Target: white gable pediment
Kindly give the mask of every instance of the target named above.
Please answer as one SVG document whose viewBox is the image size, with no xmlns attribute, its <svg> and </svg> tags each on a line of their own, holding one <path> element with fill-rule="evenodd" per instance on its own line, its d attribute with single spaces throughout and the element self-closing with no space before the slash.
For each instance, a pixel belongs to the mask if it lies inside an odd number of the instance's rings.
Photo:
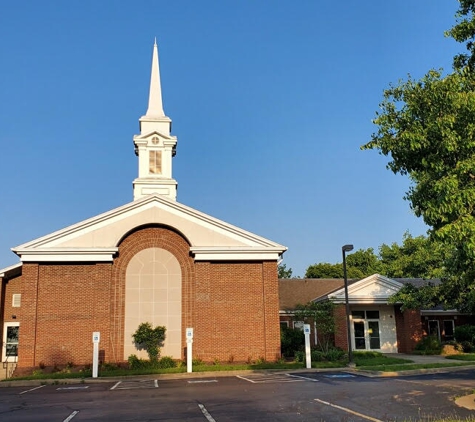
<svg viewBox="0 0 475 422">
<path fill-rule="evenodd" d="M 389 298 L 400 290 L 403 285 L 395 280 L 382 276 L 378 274 L 374 274 L 348 286 L 348 293 L 349 303 L 355 304 L 372 303 L 387 303 Z M 345 290 L 342 288 L 329 295 L 329 298 L 336 303 L 345 303 Z"/>
<path fill-rule="evenodd" d="M 163 139 L 170 140 L 176 140 L 176 136 L 171 136 L 160 132 L 155 130 L 151 132 L 144 134 L 135 135 L 134 138 L 135 141 L 139 140 L 150 140 L 152 137 L 157 136 Z"/>
<path fill-rule="evenodd" d="M 119 243 L 129 232 L 142 225 L 155 224 L 169 226 L 180 232 L 190 244 L 190 251 L 197 260 L 235 260 L 239 259 L 254 260 L 276 260 L 288 248 L 229 224 L 162 196 L 150 195 L 118 208 L 21 245 L 12 249 L 24 261 L 110 261 L 118 250 Z"/>
</svg>

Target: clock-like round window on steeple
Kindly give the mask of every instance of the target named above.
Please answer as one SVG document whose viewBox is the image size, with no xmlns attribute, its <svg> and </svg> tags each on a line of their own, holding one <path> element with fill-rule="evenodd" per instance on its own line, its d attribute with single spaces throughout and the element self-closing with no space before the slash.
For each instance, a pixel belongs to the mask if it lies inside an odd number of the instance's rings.
<svg viewBox="0 0 475 422">
<path fill-rule="evenodd" d="M 159 143 L 159 138 L 156 136 L 155 135 L 152 139 L 152 143 L 155 145 Z"/>
</svg>

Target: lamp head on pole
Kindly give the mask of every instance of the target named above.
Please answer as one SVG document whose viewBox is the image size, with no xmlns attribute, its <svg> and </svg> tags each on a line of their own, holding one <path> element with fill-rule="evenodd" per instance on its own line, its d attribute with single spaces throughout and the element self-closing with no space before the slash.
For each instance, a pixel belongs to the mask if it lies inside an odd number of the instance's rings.
<svg viewBox="0 0 475 422">
<path fill-rule="evenodd" d="M 352 251 L 354 247 L 353 246 L 352 244 L 347 244 L 342 247 L 342 251 L 344 252 L 348 252 Z"/>
</svg>

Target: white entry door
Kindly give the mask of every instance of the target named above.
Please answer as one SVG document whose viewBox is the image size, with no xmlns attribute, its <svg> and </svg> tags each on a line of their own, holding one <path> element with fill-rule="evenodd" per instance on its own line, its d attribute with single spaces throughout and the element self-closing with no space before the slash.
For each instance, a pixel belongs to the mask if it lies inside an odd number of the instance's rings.
<svg viewBox="0 0 475 422">
<path fill-rule="evenodd" d="M 6 322 L 4 325 L 3 343 L 2 354 L 2 362 L 17 362 L 18 356 L 19 330 L 19 322 Z"/>
<path fill-rule="evenodd" d="M 355 350 L 381 350 L 379 311 L 352 311 L 353 345 Z"/>
</svg>

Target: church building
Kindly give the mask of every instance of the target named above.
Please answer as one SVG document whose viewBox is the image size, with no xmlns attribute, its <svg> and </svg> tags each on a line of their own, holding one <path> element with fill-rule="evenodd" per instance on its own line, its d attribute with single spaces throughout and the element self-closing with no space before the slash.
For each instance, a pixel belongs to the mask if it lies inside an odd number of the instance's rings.
<svg viewBox="0 0 475 422">
<path fill-rule="evenodd" d="M 16 361 L 19 369 L 73 363 L 78 365 L 91 363 L 93 354 L 92 332 L 100 332 L 100 360 L 104 362 L 125 362 L 132 353 L 146 358 L 144 351 L 138 351 L 131 337 L 140 324 L 145 322 L 166 327 L 166 339 L 160 355 L 184 360 L 186 353 L 186 328 L 194 328 L 193 357 L 208 361 L 244 361 L 262 359 L 273 361 L 280 357 L 279 307 L 277 265 L 286 247 L 217 219 L 177 202 L 177 181 L 173 178 L 172 161 L 176 153 L 177 137 L 171 134 L 171 119 L 163 112 L 157 44 L 153 48 L 148 109 L 139 120 L 140 134 L 134 136 L 135 153 L 138 158 L 138 176 L 133 182 L 133 202 L 13 248 L 21 261 L 17 264 L 0 270 L 0 333 L 2 361 Z"/>
</svg>

